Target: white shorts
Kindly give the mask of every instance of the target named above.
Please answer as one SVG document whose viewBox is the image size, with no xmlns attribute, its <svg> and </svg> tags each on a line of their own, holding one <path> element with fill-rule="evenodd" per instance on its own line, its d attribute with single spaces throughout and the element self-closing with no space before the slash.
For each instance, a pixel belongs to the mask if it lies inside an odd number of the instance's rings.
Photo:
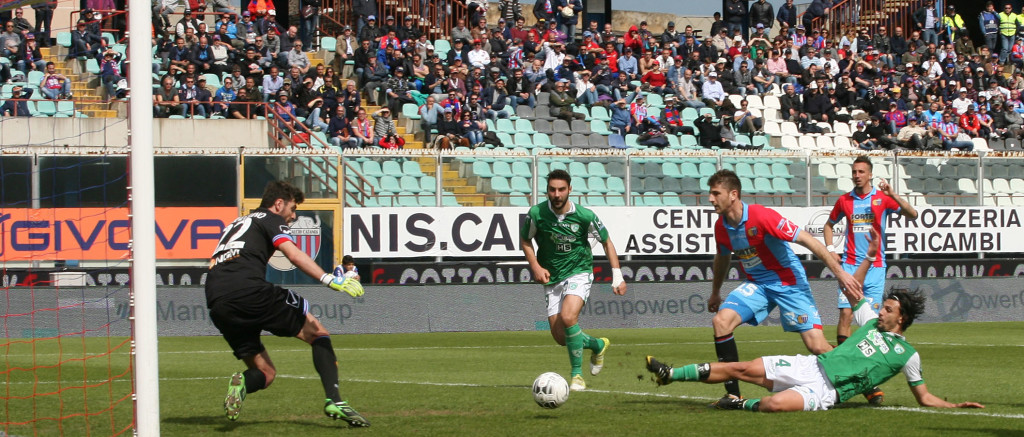
<svg viewBox="0 0 1024 437">
<path fill-rule="evenodd" d="M 585 303 L 589 297 L 590 292 L 593 279 L 593 273 L 579 273 L 569 277 L 555 284 L 545 285 L 545 291 L 547 303 L 547 316 L 550 317 L 559 314 L 561 310 L 561 304 L 564 296 L 569 295 L 579 296 Z"/>
<path fill-rule="evenodd" d="M 794 356 L 768 356 L 762 357 L 766 378 L 773 381 L 773 392 L 780 392 L 791 389 L 800 394 L 804 401 L 803 411 L 826 410 L 836 403 L 836 391 L 821 369 L 816 356 L 810 355 L 796 355 Z"/>
</svg>

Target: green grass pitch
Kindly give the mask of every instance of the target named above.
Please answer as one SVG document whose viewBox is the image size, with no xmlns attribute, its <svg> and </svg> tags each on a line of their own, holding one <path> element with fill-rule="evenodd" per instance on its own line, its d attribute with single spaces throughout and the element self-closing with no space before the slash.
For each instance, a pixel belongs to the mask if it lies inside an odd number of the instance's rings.
<svg viewBox="0 0 1024 437">
<path fill-rule="evenodd" d="M 172 436 L 217 435 L 257 436 L 386 435 L 392 436 L 619 435 L 849 435 L 874 434 L 909 436 L 919 435 L 994 436 L 1024 435 L 1024 404 L 1020 371 L 1024 350 L 1024 322 L 921 324 L 910 327 L 908 338 L 921 353 L 928 390 L 951 401 L 979 401 L 988 407 L 980 411 L 919 408 L 900 374 L 884 385 L 885 407 L 871 409 L 861 397 L 826 412 L 803 412 L 772 415 L 708 409 L 708 403 L 725 393 L 721 386 L 679 382 L 658 389 L 642 366 L 647 353 L 677 365 L 715 360 L 710 328 L 592 330 L 587 333 L 612 339 L 604 371 L 597 377 L 587 375 L 588 391 L 571 394 L 567 403 L 557 410 L 542 409 L 533 402 L 529 388 L 535 376 L 552 370 L 568 377 L 567 351 L 555 345 L 547 332 L 495 332 L 333 336 L 340 367 L 342 395 L 374 424 L 369 429 L 348 429 L 344 423 L 331 421 L 322 414 L 322 389 L 312 364 L 309 347 L 295 339 L 264 338 L 279 373 L 270 389 L 248 396 L 238 422 L 225 420 L 221 406 L 229 374 L 242 368 L 219 337 L 164 337 L 160 339 L 161 434 Z M 91 417 L 87 428 L 82 418 L 38 422 L 35 432 L 26 426 L 5 426 L 7 435 L 111 435 L 111 414 L 118 430 L 131 413 L 129 402 L 122 402 L 110 413 Z M 743 327 L 735 331 L 741 358 L 806 352 L 797 335 L 783 333 L 779 327 Z M 44 391 L 57 380 L 57 367 L 38 371 L 38 380 L 21 371 L 7 373 L 9 396 L 28 390 Z M 71 361 L 60 367 L 62 381 L 98 380 L 107 376 L 105 360 Z M 112 384 L 85 391 L 91 411 L 99 410 L 126 388 L 126 378 Z M 14 344 L 0 350 L 10 367 L 33 367 L 28 345 Z M 86 348 L 91 353 L 106 348 L 106 340 L 89 339 L 87 348 L 80 339 L 61 342 L 65 360 Z M 27 400 L 6 400 L 6 422 L 31 418 L 33 408 Z M 55 341 L 36 343 L 37 367 L 57 349 Z M 69 390 L 64 397 L 65 413 L 81 406 L 80 390 Z M 51 396 L 36 401 L 35 411 L 49 414 L 58 405 Z M 743 395 L 756 398 L 768 394 L 761 387 L 742 384 Z M 122 349 L 110 356 L 112 367 L 124 367 L 127 355 Z"/>
</svg>

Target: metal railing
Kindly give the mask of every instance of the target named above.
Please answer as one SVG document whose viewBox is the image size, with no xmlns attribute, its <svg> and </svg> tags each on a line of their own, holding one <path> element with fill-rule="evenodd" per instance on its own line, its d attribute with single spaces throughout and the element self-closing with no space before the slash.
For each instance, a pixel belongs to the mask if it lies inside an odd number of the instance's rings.
<svg viewBox="0 0 1024 437">
<path fill-rule="evenodd" d="M 706 205 L 706 179 L 714 171 L 724 168 L 733 169 L 744 181 L 744 199 L 772 206 L 829 206 L 853 187 L 849 167 L 859 152 L 837 153 L 709 151 L 570 154 L 563 151 L 543 152 L 536 155 L 521 155 L 498 151 L 465 153 L 405 151 L 399 154 L 390 154 L 375 150 L 346 150 L 342 155 L 341 165 L 345 174 L 341 191 L 352 195 L 344 201 L 347 207 L 449 205 L 443 197 L 457 197 L 459 206 L 520 206 L 533 203 L 543 195 L 543 176 L 557 166 L 565 166 L 574 177 L 574 187 L 586 186 L 588 163 L 597 162 L 609 171 L 602 184 L 617 178 L 621 188 L 603 187 L 597 190 L 576 190 L 574 199 L 584 205 L 603 206 L 636 206 L 659 205 L 695 206 Z M 1009 170 L 1024 165 L 1024 154 L 1003 152 L 971 153 L 871 152 L 876 180 L 885 178 L 913 204 L 939 206 L 1024 205 L 1024 192 L 1013 192 L 992 183 L 999 178 L 1011 182 L 1016 176 Z M 387 172 L 386 161 L 420 159 L 425 173 L 432 173 L 439 185 L 435 190 L 419 191 L 390 187 L 383 179 L 387 177 L 402 178 L 406 174 Z M 492 175 L 475 173 L 474 162 L 484 161 L 494 171 L 493 163 L 502 162 L 509 167 L 530 170 L 512 170 L 525 181 L 510 189 L 503 181 L 499 186 Z M 698 177 L 670 173 L 667 168 L 678 168 L 684 165 L 701 166 Z M 364 173 L 365 161 L 376 161 L 385 174 L 382 178 Z M 443 167 L 454 168 L 459 177 L 445 177 Z M 781 185 L 768 185 L 778 177 L 787 181 Z M 426 203 L 411 198 L 421 199 L 425 194 L 435 199 Z M 659 188 L 651 188 L 648 179 L 655 179 Z M 784 170 L 785 176 L 775 173 L 776 169 Z M 764 173 L 771 166 L 772 173 Z"/>
<path fill-rule="evenodd" d="M 414 25 L 431 40 L 447 38 L 451 29 L 458 18 L 465 18 L 469 27 L 468 12 L 464 3 L 458 1 L 418 0 L 380 0 L 378 3 L 377 24 L 382 27 L 387 16 L 395 16 L 395 26 L 403 26 L 404 16 L 412 15 Z M 357 28 L 356 24 L 359 16 L 352 10 L 352 0 L 323 0 L 321 11 L 321 24 L 320 29 L 323 35 L 336 36 L 340 34 L 345 25 L 351 26 L 354 34 Z"/>
<path fill-rule="evenodd" d="M 127 21 L 127 11 L 123 10 L 93 10 L 94 13 L 98 13 L 103 16 L 99 19 L 85 22 L 88 24 L 99 23 L 101 35 L 102 38 L 102 33 L 109 33 L 114 34 L 117 39 L 114 43 L 124 43 L 128 39 L 125 35 L 125 28 L 117 25 L 119 21 L 122 24 Z M 69 13 L 69 21 L 73 27 L 81 16 L 84 10 L 74 10 Z"/>
<path fill-rule="evenodd" d="M 855 29 L 867 29 L 870 35 L 876 34 L 881 26 L 886 28 L 886 36 L 892 36 L 895 27 L 902 27 L 904 37 L 908 39 L 913 31 L 918 30 L 913 19 L 914 12 L 925 5 L 925 0 L 838 0 L 831 8 L 827 15 L 813 19 L 806 34 L 810 34 L 813 29 L 827 29 L 837 41 L 849 31 Z M 805 12 L 800 14 L 798 22 L 802 22 Z M 937 16 L 935 20 L 941 20 L 942 16 Z"/>
</svg>

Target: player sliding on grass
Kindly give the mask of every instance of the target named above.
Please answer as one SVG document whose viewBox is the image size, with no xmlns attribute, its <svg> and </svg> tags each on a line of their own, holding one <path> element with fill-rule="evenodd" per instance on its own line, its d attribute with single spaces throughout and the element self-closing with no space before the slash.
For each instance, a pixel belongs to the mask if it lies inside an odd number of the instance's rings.
<svg viewBox="0 0 1024 437">
<path fill-rule="evenodd" d="M 344 420 L 354 427 L 365 427 L 371 424 L 341 399 L 338 389 L 338 368 L 329 333 L 313 315 L 308 312 L 309 303 L 295 292 L 273 285 L 264 279 L 268 261 L 277 248 L 298 268 L 336 291 L 343 291 L 354 297 L 360 296 L 365 292 L 356 279 L 326 273 L 294 243 L 288 224 L 296 219 L 296 206 L 304 200 L 303 192 L 285 182 L 275 181 L 267 185 L 259 208 L 226 227 L 212 258 L 205 288 L 211 319 L 231 347 L 235 356 L 246 364 L 248 369 L 231 377 L 225 403 L 226 416 L 231 420 L 237 420 L 246 395 L 269 387 L 277 372 L 260 338 L 262 329 L 283 337 L 292 336 L 311 344 L 314 367 L 319 375 L 327 398 L 323 410 L 328 417 Z"/>
<path fill-rule="evenodd" d="M 623 279 L 615 249 L 606 229 L 595 213 L 570 201 L 571 177 L 565 170 L 553 170 L 547 177 L 547 200 L 531 208 L 520 232 L 521 244 L 535 281 L 545 285 L 547 312 L 551 333 L 556 342 L 567 347 L 571 366 L 571 390 L 576 391 L 587 389 L 582 374 L 583 348 L 592 350 L 590 373 L 596 376 L 603 367 L 605 354 L 610 344 L 609 339 L 591 337 L 583 332 L 578 323 L 578 317 L 589 296 L 593 280 L 593 257 L 588 238 L 593 235 L 601 242 L 612 269 L 612 287 L 615 294 L 624 295 L 627 287 Z M 535 240 L 537 244 L 537 251 L 532 247 Z"/>
<path fill-rule="evenodd" d="M 712 321 L 714 331 L 716 352 L 720 362 L 737 362 L 739 358 L 733 332 L 741 323 L 760 324 L 775 307 L 779 307 L 784 330 L 788 332 L 798 332 L 810 353 L 819 354 L 832 349 L 823 335 L 821 320 L 803 267 L 791 248 L 789 243 L 794 242 L 810 250 L 834 272 L 841 287 L 857 302 L 861 297 L 860 284 L 848 273 L 842 270 L 837 260 L 829 254 L 822 243 L 774 210 L 758 205 L 749 205 L 740 199 L 742 187 L 738 176 L 730 170 L 720 170 L 708 179 L 709 199 L 719 217 L 714 226 L 714 234 L 718 249 L 713 262 L 713 278 L 711 295 L 708 300 L 708 311 L 717 312 Z M 719 291 L 728 271 L 733 253 L 738 257 L 746 280 L 734 289 L 723 302 Z M 740 397 L 739 384 L 733 380 L 726 380 L 727 395 L 721 399 L 726 402 L 732 397 Z"/>
<path fill-rule="evenodd" d="M 925 300 L 918 290 L 893 289 L 887 294 L 877 314 L 871 309 L 867 299 L 862 299 L 854 306 L 854 318 L 861 327 L 851 335 L 847 341 L 830 351 L 817 356 L 768 356 L 745 362 L 711 363 L 692 364 L 676 368 L 662 363 L 650 356 L 646 357 L 647 369 L 652 372 L 657 383 L 663 385 L 676 381 L 697 381 L 707 383 L 717 383 L 735 379 L 763 386 L 776 394 L 759 399 L 728 398 L 719 402 L 719 408 L 766 412 L 826 410 L 883 383 L 900 372 L 904 374 L 917 401 L 922 406 L 946 408 L 985 408 L 981 404 L 974 402 L 950 403 L 930 393 L 927 389 L 921 374 L 920 354 L 904 339 L 903 333 L 924 310 Z M 854 275 L 862 281 L 878 251 L 879 243 L 878 233 L 871 229 L 871 241 L 865 258 Z"/>
</svg>

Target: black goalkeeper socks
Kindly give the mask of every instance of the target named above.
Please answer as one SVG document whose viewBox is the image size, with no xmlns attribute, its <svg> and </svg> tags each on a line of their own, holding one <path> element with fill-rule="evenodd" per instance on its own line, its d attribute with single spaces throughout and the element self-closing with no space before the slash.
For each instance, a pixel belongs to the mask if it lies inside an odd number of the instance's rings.
<svg viewBox="0 0 1024 437">
<path fill-rule="evenodd" d="M 843 344 L 848 338 L 848 336 L 842 335 L 837 335 L 837 346 Z"/>
<path fill-rule="evenodd" d="M 312 351 L 314 367 L 319 375 L 324 389 L 326 397 L 335 402 L 341 401 L 338 385 L 338 369 L 336 356 L 329 336 L 324 336 L 316 339 L 312 342 Z"/>
<path fill-rule="evenodd" d="M 737 347 L 732 333 L 719 337 L 715 337 L 715 347 L 719 362 L 736 362 L 739 360 Z M 739 385 L 737 380 L 731 380 L 724 383 L 727 393 L 735 396 L 740 397 L 740 392 Z"/>
<path fill-rule="evenodd" d="M 262 371 L 257 368 L 250 368 L 243 372 L 244 379 L 245 383 L 246 393 L 249 394 L 256 392 L 266 387 L 266 376 Z"/>
</svg>

